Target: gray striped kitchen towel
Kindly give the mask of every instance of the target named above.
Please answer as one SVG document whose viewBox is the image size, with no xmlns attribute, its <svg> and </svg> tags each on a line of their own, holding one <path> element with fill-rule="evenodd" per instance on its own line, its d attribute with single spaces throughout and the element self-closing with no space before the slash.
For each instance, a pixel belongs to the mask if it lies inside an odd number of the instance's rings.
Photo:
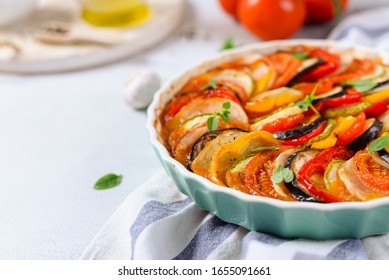
<svg viewBox="0 0 389 280">
<path fill-rule="evenodd" d="M 152 178 L 129 195 L 104 227 L 92 241 L 81 258 L 86 259 L 172 259 L 176 260 L 203 259 L 345 259 L 389 259 L 389 234 L 360 239 L 317 241 L 302 239 L 286 239 L 268 234 L 253 232 L 239 226 L 225 222 L 213 215 L 197 207 L 192 200 L 179 192 L 174 183 L 162 170 Z"/>
</svg>

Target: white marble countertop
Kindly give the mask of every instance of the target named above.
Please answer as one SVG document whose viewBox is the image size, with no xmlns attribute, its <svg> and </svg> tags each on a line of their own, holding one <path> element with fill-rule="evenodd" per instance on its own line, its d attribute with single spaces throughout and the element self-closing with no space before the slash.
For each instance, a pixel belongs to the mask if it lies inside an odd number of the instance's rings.
<svg viewBox="0 0 389 280">
<path fill-rule="evenodd" d="M 239 44 L 259 41 L 220 10 L 216 0 L 210 1 L 190 0 L 187 6 L 187 16 L 181 28 L 168 39 L 154 48 L 119 63 L 79 72 L 40 76 L 21 76 L 0 74 L 0 214 L 0 259 L 77 259 L 91 240 L 126 196 L 130 192 L 161 168 L 157 159 L 149 144 L 147 132 L 145 128 L 146 115 L 145 111 L 135 111 L 126 106 L 122 97 L 122 88 L 130 74 L 137 70 L 146 69 L 155 70 L 165 79 L 198 60 L 211 55 L 217 51 L 226 37 L 232 35 Z M 124 174 L 123 184 L 113 190 L 95 191 L 92 187 L 98 178 L 110 172 Z M 325 38 L 336 22 L 322 25 L 306 27 L 293 38 Z M 388 4 L 386 0 L 366 1 L 351 0 L 348 15 L 374 6 Z"/>
</svg>

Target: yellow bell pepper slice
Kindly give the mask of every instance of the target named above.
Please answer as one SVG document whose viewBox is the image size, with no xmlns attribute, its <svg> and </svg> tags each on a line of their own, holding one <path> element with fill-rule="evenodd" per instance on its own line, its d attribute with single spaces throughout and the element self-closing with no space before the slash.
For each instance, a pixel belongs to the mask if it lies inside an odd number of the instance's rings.
<svg viewBox="0 0 389 280">
<path fill-rule="evenodd" d="M 269 89 L 272 85 L 275 78 L 276 73 L 272 66 L 271 66 L 264 61 L 263 60 L 259 60 L 250 65 L 251 73 L 255 81 L 255 90 L 253 94 L 253 96 L 255 96 Z"/>
<path fill-rule="evenodd" d="M 370 102 L 370 103 L 374 103 L 381 102 L 381 101 L 388 102 L 389 100 L 389 88 L 388 88 L 381 91 L 368 95 L 364 97 L 363 96 L 363 101 Z"/>
<path fill-rule="evenodd" d="M 346 116 L 348 117 L 337 117 L 336 120 L 338 124 L 334 129 L 329 136 L 322 140 L 317 142 L 313 143 L 311 147 L 315 149 L 326 149 L 335 146 L 337 141 L 337 135 L 338 135 L 351 128 L 351 126 L 355 123 L 356 119 L 357 118 L 350 116 Z"/>
</svg>

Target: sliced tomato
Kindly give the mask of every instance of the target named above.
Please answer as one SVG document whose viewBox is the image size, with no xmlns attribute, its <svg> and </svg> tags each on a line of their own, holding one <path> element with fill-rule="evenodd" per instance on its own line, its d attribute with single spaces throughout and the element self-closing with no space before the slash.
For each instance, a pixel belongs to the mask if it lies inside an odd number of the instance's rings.
<svg viewBox="0 0 389 280">
<path fill-rule="evenodd" d="M 361 59 L 355 58 L 349 66 L 345 71 L 335 76 L 328 78 L 329 80 L 335 84 L 339 83 L 343 81 L 357 79 L 365 75 L 367 75 L 373 73 L 375 69 L 375 64 L 372 60 L 368 59 Z"/>
<path fill-rule="evenodd" d="M 331 108 L 333 108 L 340 107 L 340 106 L 354 103 L 359 102 L 362 98 L 362 93 L 353 88 L 349 88 L 348 90 L 347 88 L 347 94 L 340 97 L 329 99 L 322 102 L 324 106 Z"/>
<path fill-rule="evenodd" d="M 262 129 L 269 132 L 274 133 L 291 129 L 298 125 L 298 124 L 304 120 L 304 115 L 302 114 L 296 114 L 290 116 L 286 118 L 280 118 L 270 123 L 264 125 Z"/>
<path fill-rule="evenodd" d="M 338 202 L 345 201 L 345 197 L 341 197 L 336 193 L 330 190 L 326 189 L 324 181 L 324 174 L 327 168 L 331 161 L 336 160 L 346 160 L 352 157 L 353 153 L 344 146 L 336 146 L 324 150 L 315 158 L 306 162 L 301 168 L 297 174 L 297 178 L 306 188 L 309 193 L 313 196 L 320 201 L 329 202 Z"/>
<path fill-rule="evenodd" d="M 280 198 L 273 186 L 271 179 L 273 168 L 273 163 L 281 151 L 268 150 L 260 152 L 254 157 L 250 161 L 246 166 L 245 179 L 245 184 L 246 188 L 245 192 L 249 193 L 253 195 L 269 197 L 274 198 Z"/>
<path fill-rule="evenodd" d="M 332 82 L 330 81 L 323 81 L 318 84 L 317 82 L 305 82 L 297 84 L 294 86 L 292 87 L 294 88 L 301 91 L 302 92 L 306 95 L 307 95 L 311 94 L 314 89 L 316 88 L 316 95 L 327 92 L 333 89 L 334 86 Z M 317 85 L 317 89 L 316 87 Z"/>
<path fill-rule="evenodd" d="M 312 57 L 316 57 L 322 59 L 324 62 L 319 66 L 313 70 L 299 78 L 297 82 L 313 82 L 318 80 L 332 73 L 338 69 L 340 64 L 340 59 L 338 55 L 329 53 L 323 49 L 319 48 L 316 48 L 310 51 L 309 52 L 309 56 Z"/>
<path fill-rule="evenodd" d="M 366 122 L 366 117 L 364 112 L 360 112 L 356 117 L 356 119 L 353 125 L 348 129 L 339 134 L 338 137 L 337 144 L 340 145 L 346 145 L 348 144 L 358 137 L 363 133 Z"/>
<path fill-rule="evenodd" d="M 357 152 L 354 158 L 354 167 L 357 175 L 364 184 L 369 187 L 376 191 L 389 191 L 389 169 L 376 162 L 366 150 L 362 150 Z"/>
<path fill-rule="evenodd" d="M 215 97 L 224 98 L 232 101 L 238 103 L 240 103 L 233 90 L 228 88 L 222 87 L 218 87 L 216 88 L 211 88 L 206 90 L 198 91 L 194 91 L 180 94 L 170 101 L 166 106 L 164 120 L 167 121 L 173 117 L 186 105 L 192 102 L 198 98 L 211 98 Z"/>
<path fill-rule="evenodd" d="M 282 141 L 283 146 L 284 145 L 295 146 L 299 146 L 304 144 L 310 140 L 311 139 L 317 136 L 322 133 L 325 127 L 326 127 L 327 121 L 322 121 L 315 129 L 309 133 L 299 138 L 294 139 L 290 140 L 286 140 Z"/>
<path fill-rule="evenodd" d="M 388 107 L 386 103 L 381 101 L 380 101 L 367 108 L 364 112 L 366 116 L 366 118 L 376 118 L 388 110 Z"/>
<path fill-rule="evenodd" d="M 266 56 L 264 59 L 267 62 L 274 68 L 276 75 L 275 80 L 271 88 L 272 89 L 281 87 L 285 85 L 295 76 L 299 69 L 302 63 L 300 60 L 294 58 L 291 54 L 285 53 L 280 52 Z"/>
</svg>

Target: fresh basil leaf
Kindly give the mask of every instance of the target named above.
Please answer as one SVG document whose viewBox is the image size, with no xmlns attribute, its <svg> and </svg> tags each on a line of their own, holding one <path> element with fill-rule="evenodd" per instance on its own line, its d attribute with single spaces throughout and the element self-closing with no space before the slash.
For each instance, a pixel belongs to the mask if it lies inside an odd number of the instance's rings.
<svg viewBox="0 0 389 280">
<path fill-rule="evenodd" d="M 261 147 L 258 147 L 252 150 L 251 152 L 254 153 L 260 152 L 266 150 L 279 150 L 279 148 L 275 146 L 265 146 Z"/>
<path fill-rule="evenodd" d="M 367 79 L 364 79 L 360 80 L 351 80 L 345 81 L 341 83 L 342 85 L 352 87 L 357 90 L 363 93 L 366 92 L 370 91 L 372 89 L 377 86 L 377 83 Z"/>
<path fill-rule="evenodd" d="M 220 118 L 222 119 L 224 123 L 228 123 L 229 119 L 229 117 L 227 113 L 226 115 L 223 111 L 223 113 L 219 114 Z"/>
<path fill-rule="evenodd" d="M 232 36 L 228 37 L 227 37 L 224 42 L 221 48 L 220 47 L 220 51 L 222 51 L 235 48 L 234 40 Z"/>
<path fill-rule="evenodd" d="M 202 89 L 204 90 L 212 88 L 214 89 L 217 88 L 217 81 L 215 80 L 211 80 L 208 84 L 204 85 Z"/>
<path fill-rule="evenodd" d="M 277 167 L 273 172 L 271 177 L 271 181 L 278 184 L 278 183 L 284 182 L 288 183 L 294 180 L 294 176 L 293 172 L 289 169 L 280 164 Z"/>
<path fill-rule="evenodd" d="M 278 166 L 273 172 L 271 177 L 271 181 L 275 183 L 280 183 L 284 180 L 283 179 L 282 173 L 283 167 L 282 165 L 278 165 Z"/>
<path fill-rule="evenodd" d="M 308 58 L 309 54 L 308 52 L 300 52 L 296 53 L 293 53 L 292 56 L 297 59 L 302 60 L 306 60 L 304 59 Z"/>
<path fill-rule="evenodd" d="M 95 183 L 94 188 L 94 189 L 99 190 L 103 190 L 113 188 L 121 184 L 123 177 L 122 175 L 118 175 L 110 173 L 102 177 Z"/>
<path fill-rule="evenodd" d="M 284 182 L 288 183 L 292 182 L 294 178 L 294 174 L 293 173 L 290 169 L 286 168 L 284 168 L 282 172 L 282 174 Z"/>
<path fill-rule="evenodd" d="M 231 108 L 231 103 L 229 102 L 224 102 L 226 103 L 222 103 L 224 104 L 222 105 L 224 109 L 228 110 L 229 109 Z"/>
<path fill-rule="evenodd" d="M 389 135 L 385 135 L 380 137 L 369 144 L 369 152 L 379 151 L 389 146 Z"/>
<path fill-rule="evenodd" d="M 207 127 L 209 131 L 213 131 L 217 129 L 219 126 L 219 121 L 217 117 L 213 116 L 207 119 Z"/>
</svg>

